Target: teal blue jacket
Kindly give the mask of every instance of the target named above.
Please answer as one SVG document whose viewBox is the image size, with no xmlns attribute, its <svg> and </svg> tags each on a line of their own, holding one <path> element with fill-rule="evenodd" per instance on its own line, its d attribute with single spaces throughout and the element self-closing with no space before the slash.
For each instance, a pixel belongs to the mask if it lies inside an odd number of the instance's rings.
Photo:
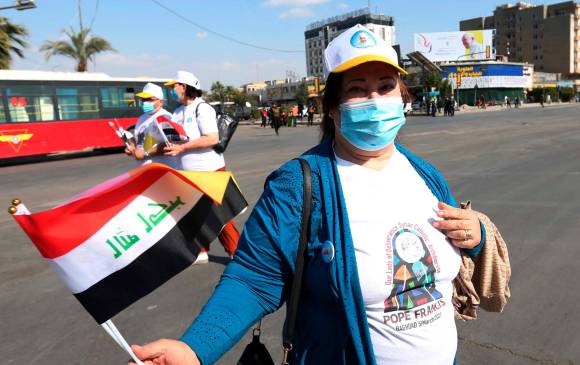
<svg viewBox="0 0 580 365">
<path fill-rule="evenodd" d="M 291 364 L 375 364 L 373 350 L 361 290 L 345 202 L 342 191 L 331 140 L 327 139 L 300 157 L 309 162 L 312 170 L 313 198 L 305 271 L 291 360 Z M 298 160 L 291 160 L 267 177 L 264 191 L 245 225 L 234 259 L 226 268 L 214 293 L 193 323 L 181 338 L 196 352 L 203 365 L 213 364 L 243 336 L 256 321 L 280 308 L 288 298 L 295 266 L 301 223 L 303 183 L 302 171 Z M 433 165 L 427 163 L 398 144 L 399 151 L 405 155 L 436 197 L 450 205 L 457 206 L 445 180 Z M 335 258 L 327 264 L 321 257 L 321 245 L 326 241 L 332 242 L 335 248 Z M 466 253 L 476 256 L 486 239 L 482 228 L 482 243 Z"/>
</svg>

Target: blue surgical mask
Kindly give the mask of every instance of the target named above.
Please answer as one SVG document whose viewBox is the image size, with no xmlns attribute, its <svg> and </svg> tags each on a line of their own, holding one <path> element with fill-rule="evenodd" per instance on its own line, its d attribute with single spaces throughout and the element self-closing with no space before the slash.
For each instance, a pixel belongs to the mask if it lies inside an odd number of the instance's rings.
<svg viewBox="0 0 580 365">
<path fill-rule="evenodd" d="M 170 95 L 171 95 L 173 99 L 179 102 L 180 98 L 179 94 L 174 90 L 176 89 L 171 89 L 170 91 Z"/>
<path fill-rule="evenodd" d="M 142 111 L 145 113 L 149 114 L 153 113 L 155 109 L 154 102 L 148 101 L 142 103 Z"/>
<path fill-rule="evenodd" d="M 384 148 L 394 141 L 400 128 L 404 125 L 405 121 L 402 98 L 400 97 L 383 97 L 360 101 L 344 103 L 339 106 L 341 117 L 341 124 L 340 129 L 343 136 L 354 146 L 365 151 L 376 151 Z"/>
</svg>

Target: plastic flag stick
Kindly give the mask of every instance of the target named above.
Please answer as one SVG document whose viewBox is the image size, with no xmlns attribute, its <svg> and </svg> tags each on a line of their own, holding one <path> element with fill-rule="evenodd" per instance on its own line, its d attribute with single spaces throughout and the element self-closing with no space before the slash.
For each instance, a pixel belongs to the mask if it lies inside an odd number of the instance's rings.
<svg viewBox="0 0 580 365">
<path fill-rule="evenodd" d="M 106 330 L 113 338 L 120 346 L 122 348 L 130 355 L 133 360 L 138 365 L 144 365 L 136 356 L 133 352 L 128 344 L 124 338 L 120 333 L 112 321 L 110 319 L 101 325 L 103 326 L 107 326 L 110 332 Z"/>
</svg>

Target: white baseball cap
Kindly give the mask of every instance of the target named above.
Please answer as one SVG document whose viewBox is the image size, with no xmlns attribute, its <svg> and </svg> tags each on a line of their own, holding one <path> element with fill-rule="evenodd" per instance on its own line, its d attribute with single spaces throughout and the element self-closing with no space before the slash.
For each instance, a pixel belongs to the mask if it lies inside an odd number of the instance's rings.
<svg viewBox="0 0 580 365">
<path fill-rule="evenodd" d="M 367 28 L 359 24 L 357 24 L 342 33 L 329 43 L 325 50 L 324 55 L 323 70 L 324 78 L 326 81 L 331 73 L 340 73 L 364 63 L 374 61 L 382 62 L 390 65 L 406 76 L 407 72 L 399 66 L 397 53 L 394 48 L 384 41 L 378 38 Z"/>
<path fill-rule="evenodd" d="M 170 86 L 176 83 L 179 83 L 189 85 L 195 88 L 196 89 L 201 90 L 201 86 L 199 81 L 195 75 L 189 72 L 185 71 L 177 71 L 177 73 L 175 77 L 172 81 L 167 82 L 163 85 L 168 86 Z"/>
<path fill-rule="evenodd" d="M 142 92 L 136 94 L 136 96 L 140 97 L 141 98 L 149 98 L 154 97 L 158 99 L 163 100 L 164 98 L 163 92 L 161 87 L 155 84 L 151 83 L 147 83 L 144 87 Z"/>
</svg>

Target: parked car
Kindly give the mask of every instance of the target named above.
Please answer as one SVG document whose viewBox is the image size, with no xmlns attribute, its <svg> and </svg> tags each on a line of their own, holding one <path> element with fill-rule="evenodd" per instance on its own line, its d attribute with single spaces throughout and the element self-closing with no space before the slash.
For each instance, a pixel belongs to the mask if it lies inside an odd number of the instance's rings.
<svg viewBox="0 0 580 365">
<path fill-rule="evenodd" d="M 218 113 L 223 113 L 227 114 L 237 121 L 242 120 L 249 120 L 251 117 L 251 104 L 247 103 L 243 106 L 238 105 L 233 102 L 224 102 L 223 104 L 218 101 L 216 102 L 210 102 L 210 103 Z"/>
<path fill-rule="evenodd" d="M 406 116 L 412 112 L 413 111 L 411 103 L 404 103 L 404 115 Z"/>
<path fill-rule="evenodd" d="M 423 104 L 423 102 L 419 100 L 418 100 L 411 102 L 411 108 L 413 112 L 420 112 L 422 108 Z"/>
</svg>

